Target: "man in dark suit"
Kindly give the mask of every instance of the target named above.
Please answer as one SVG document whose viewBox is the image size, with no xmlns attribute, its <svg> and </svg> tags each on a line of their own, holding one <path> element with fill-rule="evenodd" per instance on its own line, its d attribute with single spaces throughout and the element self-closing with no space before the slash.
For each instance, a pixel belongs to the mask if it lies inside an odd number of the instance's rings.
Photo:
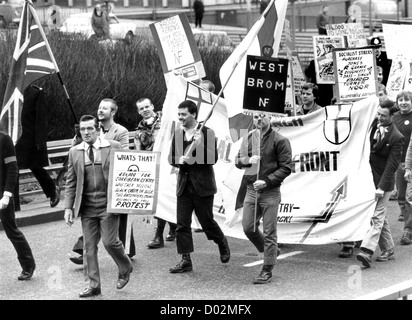
<svg viewBox="0 0 412 320">
<path fill-rule="evenodd" d="M 400 163 L 404 138 L 395 125 L 393 121 L 393 116 L 396 111 L 396 109 L 393 101 L 387 100 L 378 105 L 377 115 L 372 124 L 370 138 L 371 151 L 370 154 L 370 162 L 374 183 L 376 188 L 375 195 L 377 201 L 374 213 L 371 219 L 371 226 L 369 230 L 366 234 L 361 244 L 361 249 L 356 258 L 361 262 L 364 267 L 370 268 L 373 254 L 378 247 L 381 251 L 381 255 L 377 257 L 377 261 L 387 261 L 394 258 L 394 244 L 385 212 L 392 191 L 395 183 L 395 173 Z"/>
<path fill-rule="evenodd" d="M 130 275 L 133 269 L 130 259 L 126 254 L 123 245 L 118 236 L 119 222 L 119 215 L 107 213 L 108 181 L 111 154 L 117 149 L 121 149 L 120 143 L 103 139 L 99 135 L 100 128 L 97 119 L 89 114 L 80 118 L 79 127 L 83 142 L 71 148 L 69 152 L 69 157 L 65 193 L 65 221 L 70 227 L 74 222 L 74 218 L 80 215 L 81 219 L 86 259 L 84 264 L 89 282 L 88 286 L 78 295 L 82 297 L 90 297 L 101 293 L 101 285 L 97 255 L 99 239 L 102 238 L 104 246 L 115 262 L 119 270 L 117 289 L 121 289 L 128 283 Z"/>
<path fill-rule="evenodd" d="M 217 143 L 214 131 L 204 126 L 200 129 L 197 120 L 198 111 L 197 106 L 193 101 L 185 100 L 178 107 L 178 118 L 182 127 L 176 130 L 172 142 L 169 158 L 169 163 L 179 169 L 176 194 L 177 198 L 177 227 L 176 232 L 177 252 L 183 256 L 179 264 L 169 270 L 172 274 L 192 271 L 192 263 L 190 255 L 194 250 L 191 226 L 193 209 L 200 224 L 208 239 L 218 244 L 221 262 L 226 264 L 230 258 L 230 252 L 227 240 L 218 224 L 213 217 L 213 207 L 214 195 L 217 191 L 213 165 L 218 161 Z"/>
<path fill-rule="evenodd" d="M 47 138 L 48 134 L 47 115 L 47 107 L 43 90 L 37 86 L 31 85 L 24 91 L 24 100 L 21 117 L 22 130 L 22 134 L 16 144 L 16 155 L 19 169 L 30 169 L 42 188 L 47 198 L 49 198 L 51 207 L 56 207 L 60 200 L 60 192 L 53 180 L 44 168 L 49 165 L 47 150 Z"/>
<path fill-rule="evenodd" d="M 32 276 L 36 266 L 31 249 L 25 237 L 16 224 L 15 215 L 13 194 L 18 177 L 18 168 L 15 154 L 15 150 L 12 139 L 5 133 L 0 131 L 0 219 L 4 228 L 6 235 L 13 245 L 17 253 L 17 257 L 23 270 L 18 277 L 18 280 L 29 280 Z"/>
</svg>

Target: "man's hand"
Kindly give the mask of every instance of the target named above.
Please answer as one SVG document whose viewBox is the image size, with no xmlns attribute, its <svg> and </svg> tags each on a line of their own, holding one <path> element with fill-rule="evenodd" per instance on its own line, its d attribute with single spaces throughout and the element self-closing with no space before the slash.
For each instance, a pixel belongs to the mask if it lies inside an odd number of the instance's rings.
<svg viewBox="0 0 412 320">
<path fill-rule="evenodd" d="M 266 187 L 267 186 L 265 181 L 263 180 L 258 180 L 253 183 L 254 190 L 258 191 Z"/>
<path fill-rule="evenodd" d="M 381 198 L 383 198 L 384 194 L 384 191 L 379 188 L 375 191 L 375 199 L 378 200 Z"/>
<path fill-rule="evenodd" d="M 72 226 L 74 222 L 73 215 L 73 210 L 71 209 L 65 209 L 64 215 L 64 219 L 65 219 L 67 225 L 71 227 Z"/>
<path fill-rule="evenodd" d="M 182 165 L 186 163 L 189 158 L 190 157 L 182 156 L 179 158 L 179 164 Z"/>
<path fill-rule="evenodd" d="M 6 195 L 3 195 L 3 196 L 0 201 L 0 208 L 1 210 L 6 209 L 10 201 L 10 197 Z"/>
<path fill-rule="evenodd" d="M 250 158 L 249 159 L 249 164 L 257 164 L 260 160 L 260 156 L 255 155 Z"/>
</svg>

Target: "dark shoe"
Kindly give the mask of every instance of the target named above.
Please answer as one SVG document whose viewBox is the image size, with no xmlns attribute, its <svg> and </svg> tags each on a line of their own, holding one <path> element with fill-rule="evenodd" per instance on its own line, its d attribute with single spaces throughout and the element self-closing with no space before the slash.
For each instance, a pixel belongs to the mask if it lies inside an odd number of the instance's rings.
<svg viewBox="0 0 412 320">
<path fill-rule="evenodd" d="M 57 206 L 60 201 L 60 191 L 58 187 L 56 187 L 55 193 L 50 199 L 50 205 L 52 209 L 53 207 Z"/>
<path fill-rule="evenodd" d="M 228 244 L 227 238 L 225 236 L 223 242 L 219 244 L 220 259 L 222 263 L 226 263 L 229 262 L 230 258 L 230 250 Z"/>
<path fill-rule="evenodd" d="M 188 272 L 192 271 L 192 261 L 189 259 L 182 259 L 176 266 L 169 269 L 169 272 L 172 273 L 181 273 Z"/>
<path fill-rule="evenodd" d="M 164 247 L 164 243 L 163 236 L 156 233 L 155 237 L 154 238 L 147 246 L 149 249 L 155 249 L 159 248 Z"/>
<path fill-rule="evenodd" d="M 340 257 L 338 258 L 348 258 L 352 257 L 353 253 L 353 248 L 351 247 L 346 247 L 344 246 L 338 256 Z"/>
<path fill-rule="evenodd" d="M 401 239 L 400 242 L 401 245 L 408 245 L 412 244 L 412 234 L 407 231 L 406 230 L 403 234 Z"/>
<path fill-rule="evenodd" d="M 82 298 L 90 297 L 100 295 L 101 293 L 101 288 L 99 287 L 96 288 L 86 287 L 83 291 L 79 293 L 79 297 Z"/>
<path fill-rule="evenodd" d="M 377 257 L 376 261 L 383 262 L 394 259 L 394 250 L 390 250 L 386 251 L 383 251 L 380 256 Z"/>
<path fill-rule="evenodd" d="M 79 265 L 83 265 L 83 256 L 79 256 L 77 257 L 71 257 L 69 258 L 71 262 L 72 261 L 75 264 Z"/>
<path fill-rule="evenodd" d="M 194 231 L 196 233 L 200 233 L 205 232 L 200 228 L 195 228 Z"/>
<path fill-rule="evenodd" d="M 398 221 L 403 222 L 404 222 L 405 219 L 403 215 L 399 215 L 398 220 Z"/>
<path fill-rule="evenodd" d="M 119 274 L 117 285 L 117 289 L 121 289 L 125 287 L 129 281 L 130 277 L 131 272 L 132 274 L 133 269 L 132 265 L 129 270 L 123 275 L 121 275 Z"/>
<path fill-rule="evenodd" d="M 262 269 L 262 270 L 258 276 L 253 282 L 253 284 L 264 284 L 270 282 L 272 277 L 272 272 L 273 266 L 270 266 L 264 265 Z"/>
<path fill-rule="evenodd" d="M 176 238 L 176 234 L 175 230 L 170 230 L 168 235 L 166 236 L 165 240 L 168 241 L 174 241 Z"/>
<path fill-rule="evenodd" d="M 19 276 L 18 275 L 18 280 L 22 281 L 29 280 L 32 278 L 35 268 L 35 266 L 31 267 L 33 268 L 27 270 L 23 270 Z"/>
<path fill-rule="evenodd" d="M 369 268 L 370 268 L 371 264 L 371 260 L 372 256 L 369 254 L 361 251 L 361 252 L 358 253 L 356 257 L 358 261 L 360 261 L 364 267 Z"/>
</svg>

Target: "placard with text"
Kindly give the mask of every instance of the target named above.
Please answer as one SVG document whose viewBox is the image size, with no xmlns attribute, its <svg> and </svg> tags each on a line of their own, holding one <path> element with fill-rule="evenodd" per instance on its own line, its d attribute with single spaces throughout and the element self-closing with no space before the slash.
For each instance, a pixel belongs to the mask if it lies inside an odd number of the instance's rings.
<svg viewBox="0 0 412 320">
<path fill-rule="evenodd" d="M 245 86 L 243 108 L 247 110 L 259 111 L 273 113 L 284 113 L 286 91 L 287 87 L 287 80 L 289 59 L 261 57 L 259 56 L 252 56 L 248 55 L 247 58 Z"/>
<path fill-rule="evenodd" d="M 372 96 L 377 95 L 377 85 L 375 49 L 371 47 L 369 48 L 363 48 L 334 50 L 333 55 L 335 68 L 336 82 L 337 86 L 336 87 L 337 99 L 339 103 L 343 101 L 355 101 Z"/>
<path fill-rule="evenodd" d="M 111 154 L 111 165 L 109 175 L 108 202 L 107 211 L 113 213 L 150 215 L 155 213 L 157 204 L 157 200 L 159 177 L 160 152 L 128 150 L 117 150 Z"/>
</svg>

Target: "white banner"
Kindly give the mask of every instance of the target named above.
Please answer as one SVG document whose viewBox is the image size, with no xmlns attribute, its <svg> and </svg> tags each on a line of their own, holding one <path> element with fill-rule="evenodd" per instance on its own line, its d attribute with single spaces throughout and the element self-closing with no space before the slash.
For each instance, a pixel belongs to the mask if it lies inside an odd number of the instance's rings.
<svg viewBox="0 0 412 320">
<path fill-rule="evenodd" d="M 370 151 L 368 129 L 375 115 L 378 104 L 378 97 L 371 97 L 356 102 L 352 105 L 333 105 L 306 116 L 280 118 L 274 125 L 276 130 L 290 139 L 293 153 L 294 172 L 286 179 L 281 187 L 282 198 L 278 215 L 278 242 L 284 243 L 324 244 L 345 241 L 361 240 L 368 229 L 375 205 L 375 189 L 369 163 L 369 155 Z M 176 77 L 170 84 L 163 108 L 162 125 L 154 147 L 154 151 L 161 151 L 159 192 L 156 216 L 176 223 L 176 170 L 169 164 L 167 159 L 174 129 L 178 126 L 177 106 L 189 96 L 200 106 L 199 119 L 203 120 L 216 98 L 215 95 L 199 90 L 196 86 Z M 219 160 L 214 167 L 218 190 L 215 196 L 215 218 L 226 235 L 245 239 L 241 224 L 241 210 L 235 211 L 235 201 L 244 172 L 233 165 L 241 140 L 231 145 L 227 113 L 224 100 L 220 99 L 211 118 L 205 124 L 214 130 L 218 139 Z"/>
</svg>

